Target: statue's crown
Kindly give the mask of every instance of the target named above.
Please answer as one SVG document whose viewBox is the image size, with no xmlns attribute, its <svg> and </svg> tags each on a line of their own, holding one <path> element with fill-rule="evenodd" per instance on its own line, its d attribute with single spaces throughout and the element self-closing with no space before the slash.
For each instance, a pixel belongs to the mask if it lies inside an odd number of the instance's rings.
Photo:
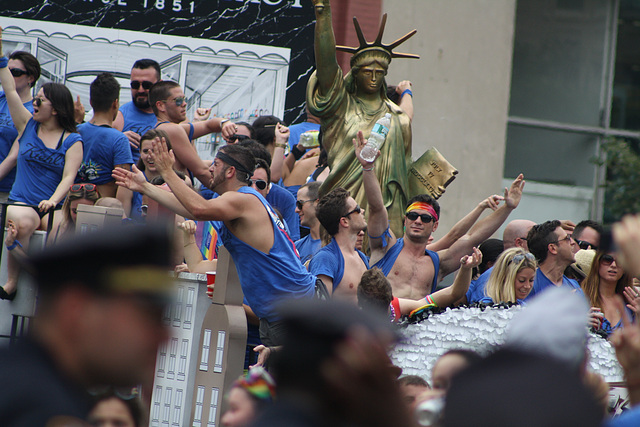
<svg viewBox="0 0 640 427">
<path fill-rule="evenodd" d="M 404 53 L 393 52 L 393 49 L 400 45 L 415 34 L 417 30 L 413 30 L 404 36 L 398 39 L 392 43 L 387 45 L 382 43 L 382 40 L 387 18 L 386 12 L 382 17 L 382 21 L 375 41 L 371 43 L 367 42 L 358 21 L 356 17 L 353 17 L 354 25 L 360 46 L 358 47 L 336 46 L 337 50 L 353 54 L 351 61 L 352 66 L 358 56 L 367 51 L 378 51 L 386 53 L 390 58 L 411 58 L 418 59 L 419 55 Z"/>
</svg>

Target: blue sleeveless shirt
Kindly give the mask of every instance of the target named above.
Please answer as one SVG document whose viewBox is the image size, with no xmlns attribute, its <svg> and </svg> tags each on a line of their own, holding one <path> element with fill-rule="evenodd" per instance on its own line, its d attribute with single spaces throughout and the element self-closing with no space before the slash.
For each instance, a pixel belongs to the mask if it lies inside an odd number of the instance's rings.
<svg viewBox="0 0 640 427">
<path fill-rule="evenodd" d="M 226 226 L 222 227 L 222 237 L 225 248 L 229 251 L 235 263 L 244 295 L 251 308 L 259 318 L 274 321 L 279 319 L 276 310 L 277 304 L 287 299 L 314 298 L 316 278 L 307 271 L 301 263 L 293 241 L 285 231 L 285 226 L 265 199 L 251 187 L 246 186 L 239 189 L 239 193 L 250 194 L 258 198 L 270 216 L 274 239 L 273 245 L 268 254 L 260 251 L 240 240 L 228 230 Z"/>
<path fill-rule="evenodd" d="M 374 266 L 380 268 L 386 277 L 390 273 L 392 268 L 396 261 L 404 245 L 404 241 L 403 238 L 398 238 L 396 242 Z M 434 265 L 434 275 L 430 293 L 434 293 L 438 285 L 439 263 L 439 258 L 438 253 L 425 249 L 425 254 L 430 257 Z"/>
<path fill-rule="evenodd" d="M 78 141 L 82 143 L 81 136 L 77 133 L 65 133 L 65 137 L 62 143 L 54 149 L 48 148 L 38 136 L 39 123 L 30 118 L 19 141 L 19 153 L 18 157 L 16 179 L 10 193 L 10 198 L 16 201 L 37 205 L 40 201 L 49 199 L 54 193 L 62 178 L 65 164 L 65 156 L 68 149 Z"/>
</svg>

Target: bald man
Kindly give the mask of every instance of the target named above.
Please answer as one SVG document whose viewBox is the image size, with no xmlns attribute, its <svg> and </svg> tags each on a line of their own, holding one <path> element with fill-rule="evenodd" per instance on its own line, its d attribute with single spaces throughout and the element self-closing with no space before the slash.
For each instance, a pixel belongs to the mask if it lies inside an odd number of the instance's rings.
<svg viewBox="0 0 640 427">
<path fill-rule="evenodd" d="M 503 234 L 504 251 L 514 247 L 521 247 L 528 252 L 527 237 L 529 231 L 536 223 L 528 220 L 513 220 L 506 225 Z M 466 299 L 469 304 L 477 302 L 485 296 L 485 286 L 494 267 L 490 267 L 477 279 L 472 281 L 466 294 Z"/>
</svg>

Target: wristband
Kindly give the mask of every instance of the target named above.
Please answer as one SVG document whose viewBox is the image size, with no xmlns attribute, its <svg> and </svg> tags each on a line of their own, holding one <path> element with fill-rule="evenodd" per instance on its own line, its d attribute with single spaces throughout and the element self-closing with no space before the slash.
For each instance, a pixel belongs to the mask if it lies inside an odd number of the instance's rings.
<svg viewBox="0 0 640 427">
<path fill-rule="evenodd" d="M 304 154 L 305 152 L 299 149 L 298 149 L 297 145 L 294 145 L 290 152 L 294 155 L 295 160 L 299 160 Z"/>
<path fill-rule="evenodd" d="M 287 144 L 285 143 L 276 143 L 275 146 L 277 148 L 281 148 L 285 149 L 287 146 Z"/>
<path fill-rule="evenodd" d="M 1 58 L 0 56 L 0 69 L 2 68 L 6 68 L 8 64 L 8 58 L 6 56 L 2 56 Z"/>
<path fill-rule="evenodd" d="M 372 165 L 371 168 L 366 169 L 366 167 L 365 169 L 363 165 L 362 169 L 364 171 L 373 171 L 375 167 L 376 166 Z"/>
<path fill-rule="evenodd" d="M 11 251 L 17 247 L 18 246 L 22 248 L 23 247 L 21 243 L 17 240 L 14 240 L 13 244 L 9 245 L 11 246 L 6 246 L 6 243 L 5 245 L 7 249 L 7 251 Z"/>
<path fill-rule="evenodd" d="M 405 94 L 409 94 L 412 98 L 413 96 L 412 91 L 409 89 L 405 89 L 402 93 L 400 97 L 401 99 Z"/>
<path fill-rule="evenodd" d="M 220 123 L 220 124 L 221 129 L 224 124 L 225 123 L 231 120 L 229 119 L 225 119 L 227 118 L 223 119 L 222 119 Z"/>
</svg>

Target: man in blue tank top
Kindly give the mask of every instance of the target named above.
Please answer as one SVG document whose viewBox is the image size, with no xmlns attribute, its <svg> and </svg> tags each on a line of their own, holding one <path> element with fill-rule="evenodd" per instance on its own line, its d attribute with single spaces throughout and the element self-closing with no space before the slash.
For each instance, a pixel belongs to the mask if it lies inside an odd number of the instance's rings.
<svg viewBox="0 0 640 427">
<path fill-rule="evenodd" d="M 175 167 L 186 174 L 191 173 L 190 177 L 196 177 L 203 185 L 208 186 L 210 178 L 209 167 L 199 156 L 193 144 L 193 140 L 207 134 L 220 132 L 227 141 L 235 134 L 237 126 L 227 119 L 217 117 L 206 120 L 194 122 L 186 122 L 186 113 L 187 101 L 183 90 L 178 83 L 171 81 L 163 81 L 153 86 L 149 93 L 149 101 L 157 119 L 154 127 L 167 133 L 175 158 Z"/>
<path fill-rule="evenodd" d="M 228 145 L 221 148 L 210 168 L 210 189 L 219 194 L 218 198 L 206 200 L 188 186 L 173 171 L 174 159 L 163 143 L 154 145 L 154 160 L 156 167 L 171 189 L 171 194 L 147 182 L 142 173 L 134 173 L 121 169 L 116 169 L 114 176 L 119 184 L 144 194 L 183 216 L 200 220 L 218 220 L 223 222 L 222 235 L 224 244 L 234 260 L 244 295 L 251 308 L 260 319 L 260 334 L 262 342 L 268 346 L 277 345 L 281 342 L 282 326 L 277 308 L 279 303 L 286 300 L 313 298 L 318 289 L 326 297 L 326 289 L 322 292 L 322 287 L 301 263 L 293 242 L 286 232 L 283 224 L 265 199 L 256 191 L 247 185 L 254 169 L 254 158 L 246 148 L 235 145 Z"/>
<path fill-rule="evenodd" d="M 434 292 L 438 282 L 438 276 L 443 277 L 457 270 L 462 256 L 471 254 L 473 248 L 491 236 L 519 204 L 524 186 L 523 175 L 518 176 L 509 189 L 505 189 L 503 205 L 475 225 L 470 233 L 459 239 L 447 249 L 435 252 L 425 249 L 430 236 L 437 229 L 440 212 L 439 204 L 427 194 L 417 195 L 409 200 L 406 207 L 404 221 L 405 232 L 403 237 L 397 239 L 390 230 L 387 210 L 384 205 L 380 186 L 374 172 L 374 162 L 368 162 L 360 157 L 360 152 L 366 143 L 362 131 L 354 142 L 356 155 L 363 168 L 363 181 L 369 208 L 368 231 L 371 254 L 370 264 L 380 268 L 391 283 L 394 297 L 418 300 Z"/>
<path fill-rule="evenodd" d="M 119 112 L 113 123 L 114 128 L 124 133 L 128 138 L 134 163 L 140 158 L 139 146 L 141 136 L 155 125 L 157 121 L 149 102 L 149 90 L 152 85 L 161 80 L 161 71 L 160 66 L 154 59 L 140 59 L 134 63 L 130 75 L 130 79 L 132 102 L 120 106 Z"/>
</svg>

